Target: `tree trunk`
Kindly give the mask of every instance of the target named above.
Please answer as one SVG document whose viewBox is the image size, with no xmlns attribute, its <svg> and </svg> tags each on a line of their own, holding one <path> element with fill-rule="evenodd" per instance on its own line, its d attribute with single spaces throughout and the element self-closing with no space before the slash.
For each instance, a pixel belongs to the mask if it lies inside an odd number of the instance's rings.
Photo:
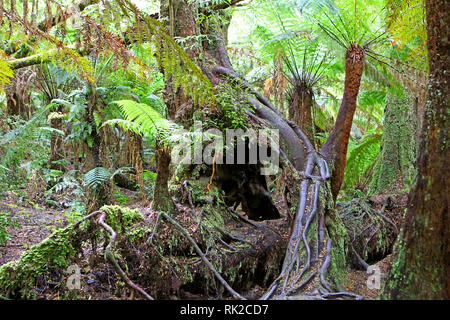
<svg viewBox="0 0 450 320">
<path fill-rule="evenodd" d="M 170 175 L 170 160 L 171 160 L 169 151 L 165 148 L 157 146 L 156 157 L 157 166 L 155 186 L 153 195 L 154 199 L 152 205 L 152 209 L 169 213 L 173 212 L 174 206 L 168 190 L 168 182 Z"/>
<path fill-rule="evenodd" d="M 302 83 L 298 84 L 296 83 L 292 89 L 289 101 L 289 116 L 290 120 L 294 121 L 305 134 L 311 142 L 314 145 L 314 129 L 312 119 L 313 94 L 312 90 Z"/>
<path fill-rule="evenodd" d="M 353 44 L 347 49 L 346 56 L 344 94 L 334 127 L 327 140 L 320 151 L 325 157 L 330 165 L 331 175 L 331 190 L 335 201 L 343 181 L 345 168 L 348 143 L 354 114 L 356 109 L 357 97 L 359 90 L 365 58 L 364 50 L 359 45 Z"/>
<path fill-rule="evenodd" d="M 450 83 L 449 57 L 450 47 L 447 36 L 450 25 L 450 2 L 442 0 L 427 0 L 426 5 L 428 58 L 429 62 L 429 82 L 426 108 L 421 145 L 419 150 L 418 165 L 418 176 L 416 184 L 409 196 L 409 206 L 406 216 L 405 224 L 397 243 L 392 266 L 388 279 L 383 289 L 382 298 L 391 299 L 450 299 L 450 219 L 448 211 L 450 190 L 449 189 L 449 142 L 448 129 L 450 125 L 448 118 L 450 95 L 449 87 Z"/>
<path fill-rule="evenodd" d="M 51 135 L 50 150 L 49 169 L 64 171 L 64 167 L 60 164 L 55 163 L 55 161 L 60 160 L 64 157 L 63 150 L 63 140 L 62 136 L 59 133 L 53 132 Z M 63 129 L 63 123 L 62 119 L 58 114 L 62 112 L 62 108 L 63 107 L 59 106 L 56 111 L 55 116 L 50 120 L 51 128 L 62 131 Z"/>
<path fill-rule="evenodd" d="M 197 3 L 172 0 L 162 0 L 160 4 L 160 17 L 163 21 L 170 36 L 184 38 L 197 35 L 198 26 L 195 20 L 197 9 Z M 175 209 L 168 190 L 168 181 L 170 177 L 170 162 L 171 160 L 169 151 L 157 143 L 156 148 L 156 153 L 157 173 L 154 191 L 152 209 L 167 212 L 171 212 Z M 178 117 L 177 113 L 181 107 L 190 104 L 189 98 L 184 94 L 181 86 L 175 87 L 173 83 L 170 75 L 165 79 L 164 101 L 168 109 L 168 118 L 174 120 Z M 193 60 L 197 55 L 197 49 L 194 45 L 192 49 L 185 50 Z M 190 39 L 189 44 L 196 45 Z"/>
<path fill-rule="evenodd" d="M 85 113 L 86 121 L 91 124 L 92 128 L 91 134 L 92 144 L 88 149 L 88 151 L 93 160 L 93 167 L 91 169 L 98 167 L 104 167 L 104 165 L 101 156 L 101 152 L 103 141 L 95 121 L 94 114 L 98 102 L 95 84 L 89 83 L 89 92 L 87 96 L 87 108 Z M 112 187 L 110 181 L 106 181 L 95 188 L 95 190 L 89 190 L 88 201 L 87 208 L 88 206 L 88 212 L 96 211 L 104 205 L 110 202 L 111 191 Z"/>
<path fill-rule="evenodd" d="M 416 132 L 418 125 L 417 116 L 414 112 L 414 105 L 409 93 L 405 93 L 405 97 L 399 97 L 388 93 L 384 115 L 384 125 L 383 136 L 380 147 L 380 158 L 375 167 L 373 176 L 370 187 L 370 193 L 379 191 L 392 184 L 391 189 L 393 191 L 411 184 L 415 174 L 415 168 L 417 136 Z"/>
</svg>

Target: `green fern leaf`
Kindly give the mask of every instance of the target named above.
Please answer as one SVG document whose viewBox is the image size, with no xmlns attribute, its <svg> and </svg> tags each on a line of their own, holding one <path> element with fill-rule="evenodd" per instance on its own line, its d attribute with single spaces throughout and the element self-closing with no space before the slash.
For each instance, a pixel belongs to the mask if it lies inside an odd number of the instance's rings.
<svg viewBox="0 0 450 320">
<path fill-rule="evenodd" d="M 84 174 L 83 179 L 84 183 L 90 188 L 94 189 L 98 187 L 100 185 L 107 181 L 111 178 L 111 174 L 108 169 L 107 169 L 103 167 L 97 167 L 93 169 Z"/>
</svg>

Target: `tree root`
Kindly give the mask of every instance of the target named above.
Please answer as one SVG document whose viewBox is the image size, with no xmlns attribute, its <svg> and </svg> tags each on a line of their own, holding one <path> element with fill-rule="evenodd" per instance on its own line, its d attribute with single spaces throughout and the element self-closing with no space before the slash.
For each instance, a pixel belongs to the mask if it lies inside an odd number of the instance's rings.
<svg viewBox="0 0 450 320">
<path fill-rule="evenodd" d="M 130 280 L 126 273 L 122 270 L 112 251 L 117 234 L 109 225 L 105 223 L 106 213 L 102 212 L 98 220 L 98 224 L 110 234 L 110 240 L 107 246 L 105 251 L 105 255 L 110 262 L 113 266 L 115 270 L 120 276 L 130 289 L 138 291 L 141 294 L 148 300 L 155 300 L 147 293 L 140 287 Z"/>
<path fill-rule="evenodd" d="M 388 203 L 386 200 L 380 210 L 374 210 L 365 198 L 358 198 L 350 201 L 342 202 L 338 203 L 340 215 L 351 237 L 351 242 L 350 244 L 353 267 L 367 269 L 368 263 L 365 261 L 373 261 L 380 260 L 389 253 L 398 233 L 398 228 L 394 222 L 384 214 Z"/>
<path fill-rule="evenodd" d="M 195 250 L 199 255 L 203 261 L 227 290 L 234 298 L 242 300 L 247 300 L 243 297 L 233 289 L 231 287 L 226 281 L 214 267 L 201 250 L 195 241 L 185 229 L 175 220 L 164 212 L 159 213 L 169 222 L 174 226 L 190 241 L 193 246 Z"/>
</svg>

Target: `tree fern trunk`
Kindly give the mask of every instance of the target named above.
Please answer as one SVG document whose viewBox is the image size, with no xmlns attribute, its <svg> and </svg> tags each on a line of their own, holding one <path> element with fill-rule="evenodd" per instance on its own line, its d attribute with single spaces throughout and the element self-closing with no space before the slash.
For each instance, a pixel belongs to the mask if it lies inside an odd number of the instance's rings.
<svg viewBox="0 0 450 320">
<path fill-rule="evenodd" d="M 289 101 L 289 110 L 290 120 L 294 121 L 305 134 L 309 139 L 314 146 L 314 131 L 312 119 L 313 94 L 312 90 L 303 84 L 295 84 L 292 90 Z"/>
<path fill-rule="evenodd" d="M 153 197 L 152 209 L 169 213 L 173 212 L 174 206 L 168 190 L 168 181 L 170 177 L 170 154 L 167 149 L 158 146 L 156 153 L 156 159 L 157 165 L 156 178 Z"/>
<path fill-rule="evenodd" d="M 356 109 L 357 97 L 359 90 L 365 58 L 364 50 L 358 45 L 352 44 L 348 49 L 346 53 L 345 76 L 345 85 L 343 98 L 341 104 L 334 127 L 327 140 L 323 146 L 321 152 L 327 159 L 329 163 L 331 171 L 331 191 L 335 200 L 343 182 L 348 143 L 354 114 Z"/>
</svg>

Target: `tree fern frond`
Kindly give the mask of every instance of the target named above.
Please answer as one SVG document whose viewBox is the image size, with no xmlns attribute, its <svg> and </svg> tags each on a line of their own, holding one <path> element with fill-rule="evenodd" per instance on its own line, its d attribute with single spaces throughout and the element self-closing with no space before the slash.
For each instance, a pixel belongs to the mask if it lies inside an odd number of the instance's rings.
<svg viewBox="0 0 450 320">
<path fill-rule="evenodd" d="M 386 93 L 385 91 L 375 90 L 361 90 L 358 96 L 358 106 L 369 106 L 382 105 L 384 106 L 386 102 Z"/>
<path fill-rule="evenodd" d="M 7 61 L 5 61 L 1 54 L 3 51 L 0 50 L 0 93 L 4 93 L 4 86 L 8 84 L 13 76 L 14 76 L 14 72 L 11 69 Z"/>
<path fill-rule="evenodd" d="M 126 131 L 131 131 L 139 135 L 143 135 L 144 134 L 140 126 L 132 121 L 127 120 L 123 119 L 113 119 L 105 121 L 102 125 L 102 127 L 105 126 L 115 127 L 116 125 L 122 129 Z"/>
<path fill-rule="evenodd" d="M 361 142 L 355 146 L 350 146 L 350 149 L 348 153 L 344 179 L 344 183 L 346 187 L 353 185 L 364 175 L 368 168 L 372 166 L 377 159 L 379 151 L 380 141 L 381 143 L 382 134 L 370 134 L 365 136 L 364 136 Z"/>
<path fill-rule="evenodd" d="M 111 178 L 111 174 L 109 170 L 103 167 L 97 167 L 84 174 L 83 177 L 83 181 L 89 188 L 94 189 L 98 187 L 100 185 L 106 182 Z"/>
<path fill-rule="evenodd" d="M 103 124 L 113 125 L 117 124 L 126 130 L 131 130 L 139 134 L 147 134 L 159 136 L 161 140 L 164 138 L 174 130 L 179 129 L 179 125 L 175 124 L 174 122 L 170 121 L 165 118 L 149 105 L 131 100 L 120 100 L 112 102 L 119 106 L 125 118 L 126 119 L 115 119 L 107 121 Z"/>
<path fill-rule="evenodd" d="M 363 70 L 364 75 L 368 77 L 371 80 L 383 86 L 388 87 L 389 87 L 390 83 L 390 82 L 386 77 L 370 60 L 366 59 L 365 64 L 365 66 Z"/>
<path fill-rule="evenodd" d="M 139 32 L 140 39 L 135 39 L 138 41 L 141 39 L 155 43 L 156 55 L 158 63 L 163 70 L 166 80 L 171 76 L 175 86 L 181 85 L 185 94 L 193 99 L 194 104 L 199 105 L 208 103 L 213 105 L 216 103 L 215 90 L 208 78 L 204 74 L 201 69 L 197 66 L 187 54 L 166 31 L 164 25 L 159 21 L 152 18 L 140 10 L 129 0 L 121 0 L 125 7 L 130 7 L 136 17 L 135 21 L 135 27 Z"/>
<path fill-rule="evenodd" d="M 8 143 L 24 132 L 29 128 L 34 126 L 36 121 L 37 121 L 50 109 L 56 106 L 56 104 L 51 103 L 37 113 L 29 120 L 21 126 L 15 129 L 10 131 L 6 134 L 0 140 L 0 145 L 2 145 Z"/>
</svg>

